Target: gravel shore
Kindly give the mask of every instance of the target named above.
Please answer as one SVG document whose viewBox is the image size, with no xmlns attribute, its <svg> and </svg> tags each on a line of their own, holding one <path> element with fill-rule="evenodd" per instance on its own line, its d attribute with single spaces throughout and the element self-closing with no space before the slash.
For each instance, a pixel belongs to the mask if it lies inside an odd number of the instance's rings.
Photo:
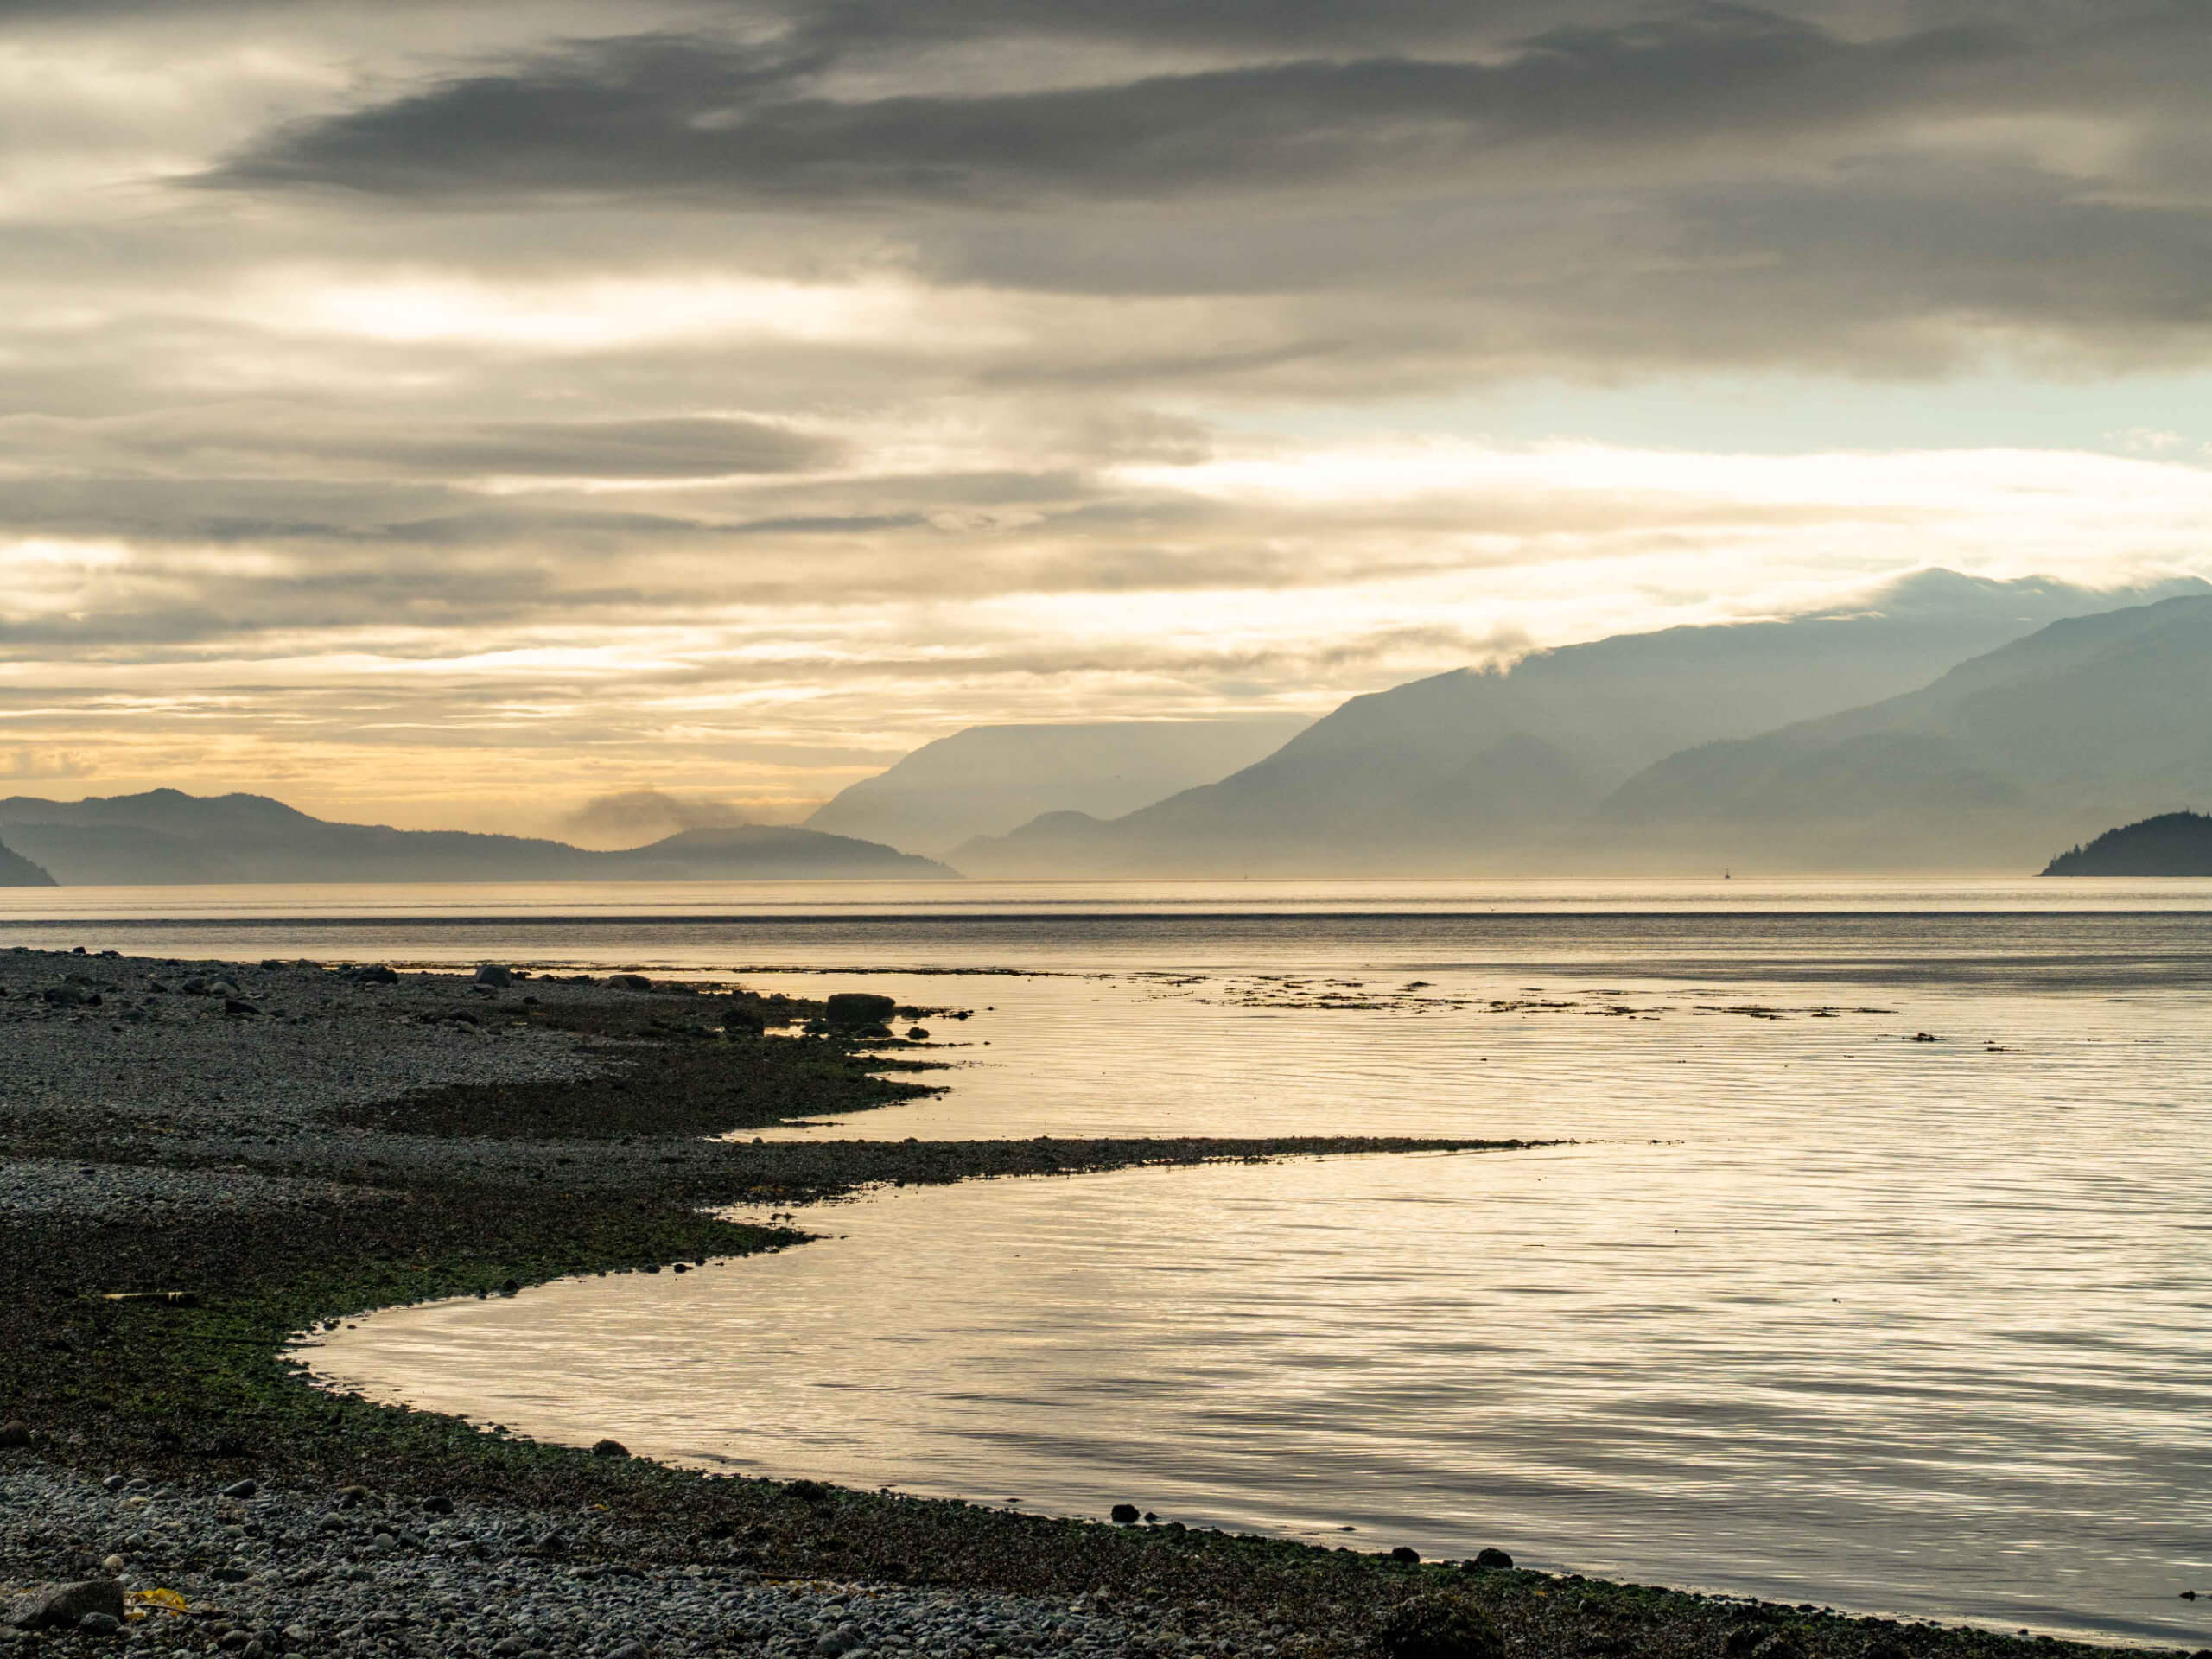
<svg viewBox="0 0 2212 1659">
<path fill-rule="evenodd" d="M 822 1580 L 769 1583 L 754 1567 L 635 1564 L 647 1541 L 617 1517 L 438 1497 L 404 1507 L 354 1488 L 334 1495 L 259 1490 L 238 1497 L 114 1475 L 106 1483 L 33 1466 L 9 1469 L 0 1492 L 0 1560 L 61 1554 L 123 1581 L 130 1616 L 109 1641 L 138 1656 L 226 1648 L 255 1659 L 277 1652 L 612 1656 L 633 1644 L 671 1659 L 742 1649 L 784 1659 L 855 1659 L 912 1653 L 970 1656 L 1043 1649 L 1078 1658 L 1126 1650 L 1131 1630 L 1089 1594 L 1071 1602 Z"/>
</svg>

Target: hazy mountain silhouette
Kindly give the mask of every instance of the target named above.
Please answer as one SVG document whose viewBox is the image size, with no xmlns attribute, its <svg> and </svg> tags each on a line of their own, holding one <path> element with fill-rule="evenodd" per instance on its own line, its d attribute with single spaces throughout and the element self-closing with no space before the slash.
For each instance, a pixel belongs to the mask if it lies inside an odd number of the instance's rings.
<svg viewBox="0 0 2212 1659">
<path fill-rule="evenodd" d="M 35 863 L 3 845 L 0 845 L 0 887 L 40 887 L 57 885 L 50 874 Z"/>
<path fill-rule="evenodd" d="M 2167 813 L 2110 830 L 2058 856 L 2041 873 L 2046 876 L 2113 877 L 2212 877 L 2212 817 L 2190 810 Z"/>
<path fill-rule="evenodd" d="M 974 726 L 918 748 L 887 771 L 849 787 L 806 819 L 806 827 L 940 854 L 976 836 L 1002 835 L 1042 814 L 1068 810 L 1103 817 L 1126 813 L 1197 785 L 1207 783 L 1257 760 L 1313 723 L 1307 716 L 1283 715 L 1209 720 Z"/>
<path fill-rule="evenodd" d="M 0 834 L 64 885 L 309 881 L 320 882 L 746 880 L 944 877 L 954 873 L 938 863 L 868 842 L 796 828 L 754 826 L 690 830 L 632 849 L 600 853 L 549 840 L 449 831 L 416 831 L 321 821 L 268 798 L 244 793 L 207 798 L 160 788 L 137 795 L 65 803 L 18 797 L 0 801 Z"/>
<path fill-rule="evenodd" d="M 1623 785 L 1599 810 L 1611 843 L 1665 855 L 1694 850 L 1702 856 L 1762 868 L 2035 868 L 2051 845 L 2065 845 L 2120 817 L 2151 815 L 2212 796 L 2212 598 L 2190 597 L 2063 621 L 1961 664 L 1923 690 L 1744 741 L 1712 743 L 1668 758 Z"/>
<path fill-rule="evenodd" d="M 1632 776 L 1675 752 L 1873 702 L 1923 684 L 1949 667 L 2059 619 L 2182 593 L 2212 594 L 2212 586 L 2192 579 L 2107 594 L 2040 578 L 2004 582 L 1936 569 L 1905 577 L 1851 606 L 1777 621 L 1676 628 L 1537 652 L 1502 672 L 1462 670 L 1351 700 L 1262 760 L 1209 786 L 1192 789 L 1110 822 L 1058 812 L 1001 838 L 968 842 L 950 855 L 968 874 L 1447 874 L 1605 864 L 1620 850 L 1588 822 L 1597 804 Z M 1949 787 L 1932 757 L 1898 753 L 1889 759 L 1936 791 Z"/>
</svg>

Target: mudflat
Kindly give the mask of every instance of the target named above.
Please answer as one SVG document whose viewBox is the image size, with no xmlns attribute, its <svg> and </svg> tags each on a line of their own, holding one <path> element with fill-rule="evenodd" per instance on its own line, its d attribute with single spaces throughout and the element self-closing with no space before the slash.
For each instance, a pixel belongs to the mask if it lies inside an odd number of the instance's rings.
<svg viewBox="0 0 2212 1659">
<path fill-rule="evenodd" d="M 736 1133 L 803 1116 L 849 1116 L 927 1090 L 926 1044 L 887 1065 L 811 1003 L 638 979 L 411 973 L 293 962 L 191 963 L 22 950 L 0 953 L 0 1586 L 120 1580 L 127 1614 L 54 1627 L 29 1599 L 0 1637 L 25 1649 L 547 1656 L 945 1654 L 1335 1655 L 1370 1649 L 1408 1602 L 1446 1594 L 1489 1613 L 1512 1655 L 1546 1659 L 1885 1659 L 2070 1645 L 1520 1570 L 1498 1557 L 1445 1564 L 1167 1526 L 1086 1523 L 965 1503 L 665 1468 L 607 1445 L 566 1447 L 315 1389 L 283 1351 L 296 1333 L 379 1306 L 448 1295 L 504 1295 L 566 1274 L 667 1270 L 804 1243 L 804 1231 L 719 1220 L 716 1205 L 775 1204 L 790 1215 L 866 1185 L 1058 1175 L 1154 1163 L 1520 1146 L 1515 1141 L 1329 1138 L 753 1143 Z"/>
</svg>

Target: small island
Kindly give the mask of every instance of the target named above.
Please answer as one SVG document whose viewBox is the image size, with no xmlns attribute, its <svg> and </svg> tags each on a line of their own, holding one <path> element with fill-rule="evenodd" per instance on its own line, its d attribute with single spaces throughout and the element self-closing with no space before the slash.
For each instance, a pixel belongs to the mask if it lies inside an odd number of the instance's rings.
<svg viewBox="0 0 2212 1659">
<path fill-rule="evenodd" d="M 2044 876 L 2103 877 L 2171 877 L 2212 876 L 2212 816 L 2183 810 L 2159 815 L 2107 832 L 2055 858 L 2041 873 Z"/>
</svg>

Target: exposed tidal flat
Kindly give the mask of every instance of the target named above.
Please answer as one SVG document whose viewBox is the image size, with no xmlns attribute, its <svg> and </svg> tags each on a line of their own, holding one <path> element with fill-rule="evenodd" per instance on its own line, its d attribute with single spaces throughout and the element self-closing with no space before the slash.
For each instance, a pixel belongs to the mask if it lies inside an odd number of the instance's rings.
<svg viewBox="0 0 2212 1659">
<path fill-rule="evenodd" d="M 1710 982 L 1537 974 L 1445 958 L 1393 957 L 1386 976 L 1310 950 L 1296 971 L 1260 972 L 1254 962 L 1198 964 L 1189 972 L 1120 972 L 1063 960 L 1043 973 L 979 977 L 917 973 L 910 982 L 871 975 L 911 1003 L 973 1005 L 975 1018 L 957 1024 L 926 1020 L 925 1046 L 894 1058 L 944 1064 L 947 1071 L 890 1071 L 888 1084 L 832 1045 L 733 1043 L 702 1017 L 709 1000 L 549 986 L 541 978 L 481 995 L 451 977 L 407 975 L 399 987 L 361 990 L 336 976 L 290 969 L 304 1000 L 297 1008 L 273 993 L 293 981 L 234 969 L 261 1014 L 217 1014 L 204 996 L 148 1022 L 214 1045 L 305 1033 L 302 1052 L 332 1053 L 311 1033 L 380 1007 L 357 1032 L 373 1037 L 377 1018 L 450 1046 L 457 1069 L 357 1083 L 318 1065 L 312 1107 L 297 1106 L 251 1126 L 235 1085 L 187 1110 L 134 1103 L 127 1089 L 75 1140 L 51 1087 L 12 1149 L 46 1159 L 41 1169 L 188 1169 L 251 1180 L 333 1188 L 327 1211 L 378 1239 L 375 1283 L 335 1284 L 353 1234 L 333 1232 L 320 1203 L 265 1205 L 258 1195 L 173 1217 L 181 1246 L 194 1228 L 207 1240 L 251 1238 L 253 1298 L 274 1295 L 312 1259 L 325 1292 L 313 1307 L 295 1299 L 241 1330 L 233 1310 L 202 1356 L 272 1352 L 288 1332 L 388 1301 L 462 1297 L 326 1334 L 334 1344 L 315 1363 L 340 1367 L 418 1319 L 543 1319 L 550 1348 L 534 1348 L 517 1325 L 471 1335 L 446 1356 L 503 1364 L 510 1382 L 547 1382 L 544 1367 L 566 1339 L 578 1367 L 553 1386 L 586 1420 L 572 1433 L 583 1440 L 594 1420 L 632 1448 L 774 1475 L 841 1474 L 859 1488 L 870 1468 L 919 1496 L 714 1478 L 631 1459 L 592 1458 L 307 1391 L 273 1364 L 248 1392 L 253 1412 L 314 1400 L 325 1427 L 316 1434 L 247 1434 L 166 1420 L 181 1444 L 116 1435 L 116 1400 L 106 1412 L 60 1412 L 60 1430 L 34 1452 L 41 1468 L 137 1473 L 153 1481 L 142 1498 L 238 1511 L 207 1495 L 241 1473 L 257 1474 L 263 1495 L 251 1502 L 301 1505 L 257 1524 L 272 1544 L 267 1566 L 239 1549 L 239 1537 L 216 1530 L 253 1577 L 200 1586 L 257 1618 L 312 1600 L 283 1574 L 320 1571 L 336 1618 L 294 1620 L 316 1643 L 490 1643 L 498 1632 L 480 1616 L 395 1628 L 365 1624 L 344 1573 L 435 1567 L 444 1586 L 423 1591 L 467 1601 L 472 1592 L 512 1600 L 515 1585 L 533 1582 L 537 1625 L 502 1626 L 506 1640 L 604 1652 L 622 1632 L 673 1649 L 795 1641 L 798 1626 L 757 1611 L 795 1573 L 843 1585 L 897 1580 L 950 1595 L 1025 1592 L 1062 1624 L 934 1634 L 917 1645 L 1347 1649 L 1365 1642 L 1382 1608 L 1441 1578 L 1492 1605 L 1516 1648 L 1532 1652 L 1751 1652 L 1776 1644 L 1851 1654 L 1894 1642 L 1907 1651 L 1955 1644 L 2002 1649 L 2003 1638 L 1625 1590 L 1586 1578 L 1599 1557 L 1516 1513 L 1501 1483 L 1435 1535 L 1416 1532 L 1402 1506 L 1344 1541 L 1355 1552 L 1237 1541 L 1203 1530 L 1131 1529 L 1022 1517 L 930 1496 L 954 1491 L 985 1501 L 1022 1493 L 1027 1503 L 1096 1513 L 1123 1495 L 1180 1519 L 1318 1535 L 1309 1516 L 1281 1522 L 1252 1500 L 1262 1491 L 1200 1459 L 1198 1478 L 1174 1491 L 1163 1475 L 1208 1427 L 1224 1445 L 1242 1437 L 1249 1466 L 1299 1467 L 1336 1503 L 1359 1496 L 1361 1448 L 1302 1439 L 1330 1414 L 1324 1389 L 1287 1440 L 1266 1384 L 1293 1370 L 1246 1351 L 1236 1385 L 1258 1391 L 1239 1404 L 1217 1376 L 1160 1377 L 1141 1346 L 1105 1372 L 1141 1394 L 1147 1421 L 1158 1423 L 1151 1465 L 1109 1459 L 1080 1488 L 1083 1497 L 1056 1503 L 1049 1482 L 1001 1484 L 995 1471 L 973 1480 L 910 1481 L 896 1465 L 817 1462 L 783 1427 L 840 1381 L 846 1417 L 864 1425 L 880 1415 L 921 1446 L 940 1426 L 927 1387 L 910 1389 L 911 1374 L 868 1370 L 906 1336 L 898 1308 L 957 1305 L 939 1287 L 963 1287 L 969 1308 L 1007 1311 L 948 1333 L 981 1346 L 956 1384 L 982 1381 L 975 1403 L 986 1413 L 1005 1411 L 1003 1440 L 1033 1446 L 1058 1436 L 1017 1419 L 1023 1390 L 1010 1354 L 1045 1380 L 1083 1373 L 1093 1356 L 1026 1317 L 1024 1284 L 1047 1283 L 1072 1263 L 1122 1295 L 1167 1267 L 1187 1282 L 1179 1314 L 1214 1303 L 1248 1313 L 1239 1263 L 1275 1262 L 1281 1238 L 1268 1230 L 1302 1211 L 1323 1233 L 1365 1236 L 1376 1325 L 1366 1338 L 1387 1346 L 1393 1322 L 1435 1333 L 1437 1309 L 1404 1294 L 1436 1264 L 1407 1255 L 1408 1215 L 1427 1217 L 1437 1257 L 1461 1254 L 1477 1274 L 1530 1304 L 1550 1304 L 1549 1319 L 1505 1318 L 1481 1362 L 1441 1345 L 1432 1357 L 1440 1369 L 1403 1378 L 1397 1426 L 1419 1427 L 1440 1396 L 1434 1385 L 1483 1370 L 1494 1383 L 1489 1410 L 1497 1433 L 1477 1456 L 1462 1455 L 1446 1474 L 1511 1459 L 1513 1441 L 1604 1447 L 1594 1389 L 1605 1373 L 1644 1408 L 1668 1403 L 1646 1385 L 1663 1359 L 1630 1306 L 1653 1281 L 1630 1280 L 1614 1319 L 1592 1324 L 1571 1270 L 1541 1283 L 1534 1252 L 1567 1246 L 1595 1274 L 1647 1230 L 1661 1186 L 1706 1214 L 1694 1268 L 1672 1292 L 1677 1319 L 1711 1325 L 1716 1351 L 1758 1328 L 1732 1322 L 1728 1299 L 1704 1297 L 1725 1273 L 1713 1259 L 1734 1257 L 1738 1303 L 1789 1316 L 1768 1321 L 1767 1336 L 1796 1346 L 1805 1371 L 1828 1370 L 1832 1480 L 1848 1484 L 1853 1395 L 1877 1394 L 1833 1338 L 1868 1306 L 1857 1283 L 1833 1325 L 1799 1319 L 1810 1283 L 1789 1284 L 1789 1213 L 1824 1190 L 1770 1140 L 1740 1123 L 1687 1137 L 1679 1115 L 1700 1096 L 1779 1112 L 1793 1087 L 1799 1116 L 1823 1118 L 1821 1136 L 1834 1149 L 1826 1179 L 1864 1192 L 1877 1154 L 1899 1140 L 1934 1154 L 1930 1182 L 1941 1203 L 2021 1223 L 2010 1240 L 1965 1235 L 1929 1240 L 1904 1195 L 1885 1192 L 1866 1229 L 1936 1262 L 1946 1250 L 1974 1270 L 1947 1285 L 1931 1270 L 1925 1300 L 1939 1301 L 1969 1281 L 1979 1295 L 1987 1251 L 2006 1250 L 2059 1316 L 2040 1338 L 2057 1382 L 2042 1408 L 2050 1421 L 2093 1419 L 2123 1442 L 2144 1426 L 2067 1375 L 2069 1344 L 2109 1347 L 2107 1332 L 2082 1332 L 2078 1306 L 2099 1297 L 2139 1316 L 2145 1287 L 2067 1283 L 2044 1246 L 2059 1234 L 2135 1224 L 2133 1205 L 2174 1195 L 2151 1172 L 2194 1156 L 2186 1116 L 2173 1116 L 2197 1073 L 2188 1006 L 2163 1001 L 2191 970 L 2174 965 L 2123 971 L 2126 950 L 2088 948 L 2078 935 L 2041 954 L 2093 963 L 2094 995 L 1993 1002 L 1955 974 L 1923 978 L 1907 995 L 1863 988 L 1870 976 L 1769 974 L 1756 991 L 1718 970 Z M 1116 1165 L 1249 1154 L 1326 1145 L 1324 1127 L 1369 1131 L 1376 1136 L 1431 1126 L 1427 1139 L 1584 1140 L 1582 1147 L 1508 1159 L 1401 1158 L 1113 1173 Z M 2196 1526 L 2201 1487 L 2185 1428 L 2141 1449 L 2152 1462 L 2171 1452 L 2167 1490 L 2152 1503 L 2114 1442 L 2091 1448 L 2109 1475 L 2106 1510 L 2092 1517 L 2125 1541 L 2127 1534 L 2160 1535 L 2159 1549 L 2186 1565 L 2195 1547 L 2173 1541 Z M 2095 1505 L 2088 1488 L 2069 1488 L 2072 1452 L 2064 1436 L 2015 1441 L 2021 1463 L 2053 1465 L 2061 1503 L 2021 1519 L 2028 1535 L 2073 1541 L 2045 1548 L 2027 1567 L 2055 1587 L 2039 1628 L 2081 1628 L 2069 1615 L 2068 1573 L 2094 1570 L 2094 1544 L 2068 1530 Z M 1952 1440 L 1899 1446 L 1901 1463 L 1955 1465 L 1971 1478 L 2014 1424 L 1974 1367 L 1910 1379 L 1958 1408 Z M 1816 1449 L 1824 1426 L 1715 1403 L 1702 1443 L 1682 1441 L 1670 1453 L 1709 1486 L 1725 1487 L 1744 1467 L 1733 1461 L 1739 1438 L 1758 1454 L 1793 1441 Z M 1732 1539 L 1709 1513 L 1680 1512 L 1672 1534 L 1619 1554 L 1620 1574 L 1726 1586 Z M 625 1590 L 654 1576 L 651 1548 L 666 1548 L 661 1570 L 753 1598 L 717 1632 L 705 1589 L 657 1631 Z M 61 1089 L 88 1095 L 113 1071 L 89 1035 L 122 1023 L 117 1039 L 144 1034 L 140 1025 L 17 999 L 28 1029 L 73 1027 L 83 1071 Z M 79 1343 L 94 1355 L 120 1338 L 179 1333 L 215 1322 L 219 1306 L 69 1305 L 71 1320 L 149 1321 L 143 1332 L 112 1326 L 99 1342 Z M 797 1199 L 853 1191 L 857 1181 L 906 1181 L 907 1190 L 830 1211 L 801 1211 L 810 1230 L 842 1235 L 800 1249 L 733 1259 L 785 1240 Z M 841 1316 L 842 1345 L 794 1366 L 772 1327 L 776 1310 L 810 1309 Z M 661 1364 L 682 1344 L 666 1340 L 709 1306 L 749 1311 L 761 1363 L 690 1323 L 697 1367 Z M 1554 1571 L 1465 1573 L 1391 1562 L 1391 1543 L 1463 1560 L 1484 1541 Z M 2147 1333 L 2137 1359 L 2140 1394 L 2177 1416 L 2193 1409 L 2171 1375 L 2170 1332 Z M 909 1616 L 918 1592 L 861 1597 L 810 1640 L 871 1630 L 868 1608 L 887 1607 L 878 1646 L 917 1640 L 893 1624 Z M 2157 1141 L 2113 1163 L 2116 1098 L 2133 1090 L 2170 1112 Z M 391 1546 L 380 1552 L 374 1529 L 348 1540 L 320 1520 L 341 1485 L 368 1485 Z M 2136 1630 L 2115 1624 L 2111 1632 L 2190 1646 L 2192 1605 L 2162 1584 Z M 592 1323 L 646 1338 L 657 1327 L 665 1340 L 626 1344 L 641 1363 L 626 1374 L 599 1370 L 588 1338 Z M 1788 1388 L 1772 1388 L 1771 1350 L 1739 1348 L 1753 1406 L 1789 1407 Z M 935 963 L 911 936 L 852 965 L 982 966 L 938 947 Z M 860 982 L 795 973 L 747 976 L 757 988 L 795 996 Z M 567 1430 L 499 1409 L 496 1389 L 459 1407 L 549 1440 Z M 2069 1205 L 2029 1192 L 2069 1156 L 2086 1167 Z M 1074 1181 L 948 1185 L 963 1174 L 1094 1171 Z M 591 1276 L 601 1266 L 721 1261 L 708 1273 Z M 413 1368 L 384 1396 L 413 1398 L 467 1369 Z M 2132 1032 L 2126 1059 L 2086 1068 L 2074 1051 Z M 2196 1294 L 2180 1259 L 2149 1294 L 2184 1306 Z M 1343 1086 L 1351 1052 L 1377 1034 L 1395 1058 L 1353 1068 L 1362 1088 Z M 1870 1610 L 1897 1609 L 1878 1585 L 1815 1596 Z M 687 1390 L 691 1430 L 661 1441 L 650 1432 Z M 421 1517 L 419 1497 L 444 1495 L 461 1504 L 467 1524 Z M 1990 1340 L 2017 1311 L 1994 1306 L 1981 1325 L 1957 1332 L 1965 1346 Z M 467 1082 L 474 1057 L 505 1049 L 520 1067 Z M 1517 1235 L 1466 1230 L 1478 1211 L 1516 1217 Z M 650 1517 L 691 1501 L 734 1507 L 672 1523 Z M 696 1213 L 702 1205 L 747 1204 L 752 1229 Z M 1967 1583 L 1954 1584 L 1956 1616 L 1993 1618 Z M 1205 1351 L 1223 1333 L 1199 1320 L 1179 1328 L 1192 1351 Z M 1548 1401 L 1552 1421 L 1516 1419 L 1516 1395 Z M 1211 1426 L 1177 1414 L 1177 1394 L 1216 1409 Z M 1109 1339 L 1130 1327 L 1109 1296 L 1099 1323 Z M 1746 1203 L 1770 1211 L 1771 1228 L 1746 1240 Z M 1175 1147 L 1149 1137 L 1217 1131 L 1209 1146 Z M 831 1616 L 820 1591 L 793 1616 L 810 1624 Z M 1821 1079 L 1810 1102 L 1784 1074 L 1802 1066 Z M 1321 1300 L 1284 1282 L 1281 1301 L 1310 1313 Z M 426 1233 L 436 1211 L 469 1212 L 467 1224 Z M 1615 1237 L 1591 1235 L 1592 1213 L 1618 1212 Z M 727 1367 L 725 1394 L 702 1392 L 700 1373 Z M 1121 1427 L 1100 1418 L 1083 1426 L 1111 1448 Z M 472 1282 L 447 1260 L 462 1243 L 477 1274 Z M 874 1301 L 846 1300 L 838 1284 L 872 1285 Z M 696 1427 L 727 1425 L 732 1440 L 719 1447 Z M 214 1260 L 185 1251 L 175 1259 L 207 1273 Z M 1681 1083 L 1666 1083 L 1664 1066 L 1694 1060 Z M 508 1300 L 499 1287 L 561 1280 Z M 832 1128 L 777 1127 L 786 1117 L 826 1121 Z M 952 1085 L 944 1095 L 921 1094 L 912 1081 Z M 1457 1192 L 1424 1185 L 1448 1169 Z M 668 1319 L 671 1298 L 688 1299 L 682 1322 Z M 1510 1302 L 1470 1310 L 1491 1323 Z M 679 1380 L 677 1389 L 650 1387 L 652 1372 Z M 550 1531 L 563 1532 L 559 1548 L 537 1548 Z M 74 1249 L 66 1228 L 41 1236 Z M 1815 1228 L 1834 1219 L 1816 1207 L 1807 1217 Z M 1631 1491 L 1642 1471 L 1616 1465 Z M 0 1567 L 19 1579 L 31 1575 L 12 1560 Z"/>
</svg>

